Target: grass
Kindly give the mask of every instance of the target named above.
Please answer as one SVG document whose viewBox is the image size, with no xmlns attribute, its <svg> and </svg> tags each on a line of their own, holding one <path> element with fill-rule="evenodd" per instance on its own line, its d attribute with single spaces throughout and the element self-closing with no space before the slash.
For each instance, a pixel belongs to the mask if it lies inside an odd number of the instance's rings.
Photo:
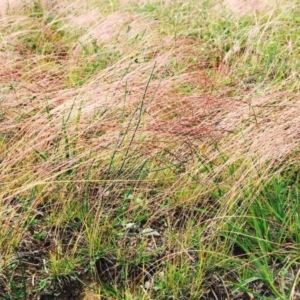
<svg viewBox="0 0 300 300">
<path fill-rule="evenodd" d="M 214 1 L 63 1 L 16 2 L 4 7 L 0 23 L 0 92 L 0 217 L 0 299 L 11 299 L 295 299 L 299 298 L 300 273 L 299 162 L 299 30 L 298 1 L 287 1 L 266 10 L 233 13 L 230 0 L 225 7 Z"/>
</svg>

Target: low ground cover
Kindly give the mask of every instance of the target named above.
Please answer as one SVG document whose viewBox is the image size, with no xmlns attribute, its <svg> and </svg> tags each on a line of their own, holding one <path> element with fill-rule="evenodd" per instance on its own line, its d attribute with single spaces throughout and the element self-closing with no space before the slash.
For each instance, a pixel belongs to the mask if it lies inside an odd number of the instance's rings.
<svg viewBox="0 0 300 300">
<path fill-rule="evenodd" d="M 232 1 L 73 1 L 15 1 L 2 7 L 0 46 L 0 188 L 0 299 L 296 299 L 300 298 L 299 279 L 300 275 L 299 158 L 300 117 L 299 110 L 299 2 L 293 1 L 264 5 L 259 9 L 233 10 Z"/>
</svg>

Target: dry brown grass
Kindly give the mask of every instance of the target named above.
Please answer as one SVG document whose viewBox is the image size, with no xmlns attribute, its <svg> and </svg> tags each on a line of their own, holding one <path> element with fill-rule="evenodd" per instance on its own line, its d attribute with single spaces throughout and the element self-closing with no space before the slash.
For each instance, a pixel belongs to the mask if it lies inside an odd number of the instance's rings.
<svg viewBox="0 0 300 300">
<path fill-rule="evenodd" d="M 280 169 L 270 173 L 275 167 L 280 166 L 299 148 L 300 99 L 298 93 L 285 90 L 296 78 L 292 75 L 276 85 L 267 80 L 251 85 L 235 75 L 253 54 L 252 36 L 248 35 L 246 49 L 236 51 L 234 60 L 228 53 L 220 55 L 222 47 L 217 46 L 209 53 L 203 51 L 203 42 L 187 35 L 174 36 L 171 29 L 166 29 L 159 18 L 150 18 L 142 9 L 147 3 L 140 3 L 141 13 L 124 10 L 129 1 L 119 1 L 122 9 L 111 12 L 110 8 L 80 1 L 66 1 L 61 3 L 41 3 L 45 19 L 55 13 L 55 18 L 45 22 L 27 15 L 8 14 L 0 20 L 0 30 L 4 33 L 0 45 L 0 69 L 1 103 L 0 153 L 1 203 L 0 213 L 3 221 L 0 244 L 4 258 L 16 260 L 12 244 L 33 250 L 38 247 L 26 227 L 29 220 L 41 219 L 47 225 L 49 246 L 43 248 L 42 253 L 47 259 L 54 253 L 60 259 L 64 250 L 71 261 L 78 254 L 93 257 L 103 243 L 123 250 L 117 255 L 133 257 L 145 246 L 145 241 L 118 236 L 111 224 L 116 221 L 131 222 L 141 214 L 147 215 L 147 227 L 158 227 L 162 236 L 160 243 L 167 248 L 160 261 L 177 263 L 176 258 L 187 253 L 188 261 L 197 261 L 189 251 L 189 239 L 198 225 L 207 227 L 198 242 L 204 244 L 208 257 L 214 261 L 217 251 L 228 251 L 226 245 L 213 243 L 219 239 L 218 230 L 226 226 L 226 222 L 240 212 L 246 213 L 248 207 L 267 181 Z M 86 196 L 87 184 L 90 191 L 88 195 L 88 210 L 81 220 L 82 226 L 68 241 L 66 224 L 74 218 Z M 264 5 L 251 1 L 242 7 L 231 1 L 225 1 L 227 6 L 232 6 L 244 14 L 254 7 L 259 10 L 269 9 L 270 3 Z M 119 213 L 120 204 L 129 190 L 134 198 L 123 212 Z M 249 190 L 253 191 L 252 198 L 242 204 L 237 204 Z M 217 185 L 224 193 L 218 198 L 213 198 Z M 151 170 L 146 175 L 141 171 L 144 164 Z M 212 169 L 206 171 L 199 157 Z M 161 249 L 152 241 L 150 249 Z M 234 174 L 229 171 L 232 166 L 237 166 Z M 85 299 L 94 299 L 91 293 Z M 19 11 L 31 9 L 19 7 Z M 259 27 L 253 25 L 252 32 Z M 213 8 L 211 14 L 218 14 Z M 96 64 L 103 59 L 103 65 Z M 129 241 L 133 246 L 128 250 Z"/>
<path fill-rule="evenodd" d="M 131 114 L 144 97 L 146 111 L 136 136 L 144 138 L 144 155 L 151 158 L 162 149 L 162 140 L 171 147 L 181 149 L 183 143 L 210 144 L 219 142 L 228 153 L 234 153 L 232 160 L 237 160 L 241 157 L 256 157 L 260 164 L 270 160 L 280 162 L 293 152 L 299 139 L 300 105 L 297 95 L 280 92 L 275 89 L 271 89 L 259 96 L 252 91 L 243 93 L 234 98 L 225 95 L 231 92 L 221 89 L 213 93 L 212 89 L 218 89 L 218 78 L 224 77 L 224 68 L 220 65 L 215 67 L 215 77 L 213 81 L 207 74 L 204 62 L 195 64 L 189 60 L 197 58 L 194 41 L 187 39 L 178 39 L 175 45 L 170 37 L 160 38 L 156 31 L 155 22 L 150 23 L 137 15 L 117 11 L 99 22 L 89 15 L 73 18 L 69 17 L 71 24 L 75 23 L 89 28 L 80 41 L 69 54 L 49 63 L 45 59 L 45 54 L 38 55 L 25 51 L 17 38 L 24 32 L 14 32 L 1 43 L 6 49 L 1 55 L 2 66 L 1 81 L 2 86 L 14 86 L 13 91 L 8 89 L 4 94 L 2 106 L 6 113 L 6 119 L 2 121 L 1 132 L 9 133 L 10 138 L 5 140 L 6 147 L 1 174 L 7 188 L 1 194 L 2 200 L 11 199 L 36 185 L 54 180 L 69 166 L 76 165 L 81 168 L 88 167 L 90 161 L 79 163 L 88 153 L 99 151 L 117 141 L 120 131 L 125 130 L 125 124 L 119 124 L 124 112 Z M 87 84 L 81 87 L 64 87 L 69 70 L 83 57 L 81 43 L 89 44 L 90 39 L 101 43 L 115 43 L 122 53 L 122 58 L 107 68 L 93 75 Z M 57 160 L 59 153 L 50 155 L 46 162 L 34 163 L 35 159 L 32 155 L 37 151 L 44 153 L 62 133 L 62 122 L 69 114 L 68 134 L 72 136 L 76 134 L 75 148 L 80 155 L 54 166 L 52 161 Z M 147 37 L 133 48 L 126 46 L 126 39 L 146 31 Z M 89 121 L 94 112 L 105 105 L 111 112 L 95 122 Z M 171 77 L 170 62 L 185 62 L 179 74 Z M 198 88 L 196 91 L 185 95 L 178 89 L 182 82 Z M 152 79 L 145 95 L 145 88 L 153 66 L 156 79 Z M 90 138 L 88 133 L 101 131 L 101 138 Z M 123 28 L 130 25 L 132 31 L 130 36 L 125 35 Z M 123 101 L 125 88 L 130 92 L 126 97 L 126 108 Z M 22 165 L 30 166 L 25 173 L 23 168 L 15 168 Z M 16 122 L 19 116 L 23 116 L 21 122 Z M 138 111 L 132 119 L 138 119 Z M 96 16 L 96 9 L 90 12 Z M 87 57 L 85 63 L 94 57 Z M 80 110 L 80 120 L 76 120 Z M 135 65 L 133 58 L 139 60 Z M 58 66 L 63 63 L 64 69 Z M 47 105 L 51 118 L 46 110 Z M 145 50 L 140 52 L 142 46 Z M 37 199 L 35 206 L 39 204 Z"/>
<path fill-rule="evenodd" d="M 0 12 L 2 16 L 5 16 L 8 12 L 13 10 L 21 5 L 23 1 L 19 0 L 4 0 L 6 1 L 1 1 L 0 6 Z"/>
<path fill-rule="evenodd" d="M 218 6 L 224 5 L 227 8 L 231 10 L 233 12 L 238 15 L 244 15 L 256 13 L 262 13 L 267 12 L 274 9 L 279 5 L 278 1 L 270 0 L 225 0 L 220 4 Z"/>
<path fill-rule="evenodd" d="M 18 41 L 17 37 L 22 36 L 24 32 L 15 32 L 1 41 L 6 50 L 1 53 L 2 68 L 1 75 L 1 84 L 5 86 L 14 85 L 13 91 L 5 90 L 2 105 L 7 117 L 2 121 L 1 132 L 10 132 L 13 143 L 7 149 L 4 161 L 3 179 L 7 177 L 13 191 L 16 182 L 21 182 L 24 190 L 24 184 L 14 170 L 14 179 L 9 175 L 16 165 L 26 162 L 35 150 L 44 152 L 61 133 L 62 118 L 66 118 L 72 106 L 68 131 L 71 135 L 78 131 L 77 150 L 82 153 L 67 164 L 74 164 L 92 150 L 108 146 L 118 135 L 123 126 L 119 122 L 124 106 L 123 101 L 125 86 L 129 92 L 126 98 L 126 111 L 130 114 L 143 98 L 147 81 L 154 65 L 156 79 L 151 80 L 145 96 L 146 113 L 138 132 L 138 136 L 147 136 L 145 143 L 152 144 L 154 153 L 157 146 L 153 142 L 153 136 L 158 142 L 168 139 L 179 146 L 185 141 L 196 141 L 209 143 L 225 139 L 229 143 L 223 147 L 237 156 L 259 156 L 264 161 L 271 159 L 277 160 L 285 157 L 293 151 L 299 138 L 299 101 L 297 95 L 280 92 L 275 89 L 270 89 L 262 95 L 257 95 L 252 91 L 244 93 L 234 98 L 225 95 L 230 92 L 222 89 L 212 94 L 211 90 L 218 88 L 218 78 L 222 78 L 224 71 L 222 65 L 216 66 L 214 81 L 208 76 L 204 63 L 192 64 L 188 59 L 197 57 L 194 50 L 196 46 L 193 40 L 179 39 L 176 46 L 169 37 L 161 39 L 156 33 L 155 22 L 150 23 L 137 15 L 117 11 L 99 22 L 90 16 L 85 16 L 86 23 L 82 15 L 69 21 L 91 28 L 80 38 L 81 43 L 89 43 L 89 39 L 95 40 L 99 43 L 115 43 L 122 53 L 122 58 L 98 74 L 94 74 L 88 83 L 81 87 L 64 87 L 69 70 L 82 58 L 82 49 L 79 43 L 67 56 L 58 57 L 57 61 L 47 62 L 45 54 L 38 55 L 28 52 Z M 51 159 L 34 167 L 35 173 L 43 169 L 38 178 L 42 181 L 52 177 L 59 167 L 49 168 Z M 89 121 L 94 112 L 102 106 L 108 107 L 113 113 L 94 123 Z M 147 37 L 133 48 L 126 46 L 126 39 L 146 31 Z M 183 82 L 200 88 L 195 92 L 184 95 L 175 89 Z M 185 62 L 185 66 L 178 75 L 170 76 L 170 61 Z M 86 139 L 87 132 L 102 130 L 101 139 Z M 133 33 L 128 37 L 121 29 L 130 25 Z M 45 108 L 46 104 L 50 111 L 51 122 Z M 22 122 L 16 122 L 17 117 L 24 116 Z M 80 108 L 80 121 L 75 121 Z M 85 63 L 94 57 L 87 57 Z M 9 138 L 5 143 L 12 143 Z M 91 14 L 97 15 L 94 9 Z M 136 65 L 133 58 L 139 61 Z M 243 138 L 239 134 L 242 130 Z M 152 155 L 148 148 L 148 155 Z M 140 52 L 142 46 L 145 50 Z"/>
</svg>

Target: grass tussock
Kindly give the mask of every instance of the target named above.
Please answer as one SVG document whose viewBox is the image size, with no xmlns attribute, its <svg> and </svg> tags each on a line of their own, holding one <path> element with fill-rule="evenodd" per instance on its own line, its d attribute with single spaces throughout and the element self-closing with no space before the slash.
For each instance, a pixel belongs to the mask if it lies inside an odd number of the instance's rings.
<svg viewBox="0 0 300 300">
<path fill-rule="evenodd" d="M 8 6 L 1 6 L 0 35 L 0 188 L 0 297 L 4 299 L 289 299 L 299 299 L 299 242 L 299 121 L 299 2 L 293 1 L 280 4 L 255 6 L 250 0 L 243 12 L 232 11 L 233 1 L 65 1 L 11 1 Z"/>
</svg>

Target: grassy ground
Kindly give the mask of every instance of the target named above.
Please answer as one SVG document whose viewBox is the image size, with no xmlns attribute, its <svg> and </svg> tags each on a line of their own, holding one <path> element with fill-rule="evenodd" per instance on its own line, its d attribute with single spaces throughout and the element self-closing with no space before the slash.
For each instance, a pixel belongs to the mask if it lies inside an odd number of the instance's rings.
<svg viewBox="0 0 300 300">
<path fill-rule="evenodd" d="M 299 88 L 300 50 L 299 1 L 283 1 L 277 6 L 266 5 L 257 12 L 251 5 L 244 10 L 232 1 L 226 1 L 226 6 L 217 1 L 140 1 L 112 0 L 52 1 L 13 1 L 3 6 L 0 22 L 0 216 L 0 299 L 212 299 L 300 299 L 300 224 L 299 169 L 300 105 Z"/>
</svg>

